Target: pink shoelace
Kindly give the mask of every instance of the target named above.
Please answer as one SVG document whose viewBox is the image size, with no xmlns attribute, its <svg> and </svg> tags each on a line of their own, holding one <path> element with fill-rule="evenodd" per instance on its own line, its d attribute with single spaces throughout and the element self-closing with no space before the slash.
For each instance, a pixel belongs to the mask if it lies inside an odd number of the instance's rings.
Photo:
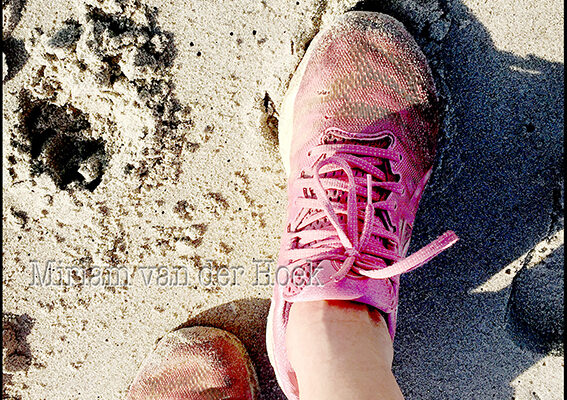
<svg viewBox="0 0 567 400">
<path fill-rule="evenodd" d="M 398 235 L 384 228 L 374 210 L 393 211 L 397 209 L 397 204 L 393 201 L 381 200 L 373 189 L 378 187 L 391 192 L 402 193 L 404 189 L 401 183 L 387 180 L 387 174 L 377 167 L 382 161 L 401 162 L 401 154 L 391 149 L 352 144 L 322 144 L 311 150 L 307 156 L 319 159 L 312 168 L 311 176 L 304 175 L 296 181 L 293 189 L 307 193 L 312 189 L 317 198 L 296 197 L 294 205 L 300 209 L 311 211 L 295 229 L 287 234 L 290 241 L 298 240 L 304 247 L 287 249 L 286 256 L 290 260 L 289 269 L 306 264 L 305 260 L 314 261 L 333 260 L 343 263 L 330 279 L 341 281 L 351 270 L 362 276 L 374 279 L 386 279 L 415 269 L 423 265 L 456 242 L 458 238 L 454 232 L 447 231 L 432 242 L 406 258 L 399 256 L 397 252 L 384 246 L 383 239 L 391 242 L 396 250 L 401 242 Z M 347 192 L 346 204 L 329 200 L 326 190 L 335 190 Z M 301 229 L 314 222 L 326 218 L 331 223 L 320 229 Z M 347 180 L 330 177 L 321 176 L 342 170 L 346 174 Z M 366 179 L 355 175 L 353 168 L 366 172 Z M 362 206 L 357 200 L 357 196 L 366 197 L 366 205 Z M 346 228 L 342 225 L 338 216 L 346 214 Z M 358 231 L 358 222 L 360 216 L 364 221 L 360 235 Z M 333 128 L 329 128 L 334 132 L 349 133 Z M 390 131 L 379 132 L 392 135 Z"/>
</svg>

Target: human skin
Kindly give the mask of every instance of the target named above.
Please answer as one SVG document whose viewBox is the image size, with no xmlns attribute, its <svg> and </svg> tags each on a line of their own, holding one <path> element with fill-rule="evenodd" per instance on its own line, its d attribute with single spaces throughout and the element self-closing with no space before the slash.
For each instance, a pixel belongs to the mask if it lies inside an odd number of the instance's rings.
<svg viewBox="0 0 567 400">
<path fill-rule="evenodd" d="M 348 399 L 371 400 L 385 400 L 404 399 L 391 369 L 393 357 L 393 347 L 386 323 L 379 311 L 366 305 L 349 301 L 314 301 L 310 302 L 296 302 L 291 306 L 286 334 L 286 343 L 289 360 L 296 374 L 299 387 L 299 396 L 301 400 L 341 400 Z"/>
</svg>

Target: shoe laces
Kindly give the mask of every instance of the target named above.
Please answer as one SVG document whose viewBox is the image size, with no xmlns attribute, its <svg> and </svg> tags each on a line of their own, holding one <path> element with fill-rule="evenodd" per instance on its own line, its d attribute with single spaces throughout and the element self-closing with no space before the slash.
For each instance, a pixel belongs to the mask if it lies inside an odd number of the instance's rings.
<svg viewBox="0 0 567 400">
<path fill-rule="evenodd" d="M 311 263 L 326 260 L 334 260 L 336 265 L 340 263 L 338 270 L 331 276 L 331 280 L 340 281 L 352 272 L 373 279 L 387 279 L 418 268 L 455 243 L 459 239 L 454 232 L 448 231 L 418 251 L 405 258 L 399 255 L 400 238 L 385 221 L 389 221 L 389 213 L 398 209 L 396 202 L 388 199 L 390 193 L 403 193 L 405 187 L 387 169 L 387 163 L 401 163 L 402 155 L 387 144 L 381 147 L 349 143 L 329 144 L 324 142 L 307 152 L 310 165 L 294 183 L 294 190 L 304 195 L 294 197 L 294 206 L 299 210 L 295 220 L 295 227 L 288 225 L 287 240 L 290 245 L 285 254 L 289 262 L 288 269 L 305 265 L 307 260 Z M 354 137 L 358 140 L 373 140 L 377 137 L 393 137 L 392 132 L 387 130 L 367 135 L 354 134 L 335 128 L 330 128 L 324 133 L 346 138 Z M 346 202 L 341 200 L 341 196 L 334 200 L 327 195 L 328 190 L 346 193 Z M 364 220 L 360 229 L 359 219 Z M 357 200 L 365 197 L 365 202 Z"/>
</svg>

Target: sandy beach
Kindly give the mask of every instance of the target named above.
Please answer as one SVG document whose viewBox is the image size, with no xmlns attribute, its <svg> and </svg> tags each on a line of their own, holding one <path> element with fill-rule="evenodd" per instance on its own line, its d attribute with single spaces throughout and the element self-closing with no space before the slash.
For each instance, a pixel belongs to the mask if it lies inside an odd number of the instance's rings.
<svg viewBox="0 0 567 400">
<path fill-rule="evenodd" d="M 350 9 L 386 12 L 399 18 L 416 38 L 430 62 L 445 109 L 442 145 L 432 182 L 422 201 L 410 254 L 449 228 L 461 236 L 458 246 L 402 279 L 394 372 L 407 399 L 479 399 L 556 400 L 564 397 L 563 314 L 563 202 L 564 6 L 561 1 L 503 0 L 492 2 L 461 0 L 335 1 L 92 0 L 3 0 L 3 345 L 3 399 L 123 399 L 141 363 L 163 335 L 179 327 L 202 324 L 224 328 L 238 335 L 250 353 L 259 376 L 262 399 L 283 399 L 267 358 L 264 340 L 265 326 L 286 202 L 286 177 L 278 149 L 278 111 L 290 79 L 315 33 Z"/>
</svg>

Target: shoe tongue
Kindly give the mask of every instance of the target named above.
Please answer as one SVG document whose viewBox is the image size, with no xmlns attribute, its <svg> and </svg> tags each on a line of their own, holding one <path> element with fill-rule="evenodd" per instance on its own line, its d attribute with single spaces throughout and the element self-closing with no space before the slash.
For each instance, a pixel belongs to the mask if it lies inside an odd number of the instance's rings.
<svg viewBox="0 0 567 400">
<path fill-rule="evenodd" d="M 362 144 L 377 147 L 385 148 L 391 145 L 393 141 L 391 134 L 387 131 L 368 133 L 361 132 L 359 133 L 354 133 L 345 131 L 338 129 L 329 129 L 325 134 L 322 139 L 323 144 L 337 144 L 341 143 L 352 144 Z"/>
<path fill-rule="evenodd" d="M 387 148 L 392 144 L 393 140 L 389 133 L 351 133 L 343 131 L 338 130 L 329 130 L 322 139 L 322 144 L 349 144 L 362 145 L 380 148 Z M 339 190 L 324 188 L 329 200 L 334 203 L 339 203 L 346 206 L 348 196 L 348 192 Z M 326 216 L 308 224 L 300 229 L 318 230 L 325 229 L 335 229 Z M 334 171 L 328 172 L 321 174 L 321 178 L 339 179 L 344 181 L 348 180 L 346 173 L 343 170 L 339 169 Z M 326 263 L 324 270 L 332 270 L 331 275 L 340 267 L 340 262 L 334 260 L 329 261 L 320 261 Z M 379 160 L 376 160 L 375 166 L 380 169 L 387 175 L 392 174 L 387 165 Z M 347 223 L 345 214 L 338 214 L 338 218 L 342 228 L 345 232 Z M 353 173 L 355 177 L 363 179 L 367 173 L 357 168 L 353 168 Z M 299 225 L 307 218 L 320 210 L 308 209 L 306 212 Z M 377 214 L 378 218 L 382 220 L 382 225 L 386 226 L 387 224 L 384 212 L 378 210 Z M 304 192 L 305 197 L 316 198 L 315 193 L 312 191 Z M 357 202 L 366 203 L 366 198 L 357 195 Z M 388 196 L 385 191 L 379 198 L 379 200 L 385 200 Z M 362 221 L 359 221 L 359 232 L 362 228 Z M 336 263 L 335 268 L 328 263 Z M 311 247 L 312 243 L 306 246 Z"/>
</svg>

